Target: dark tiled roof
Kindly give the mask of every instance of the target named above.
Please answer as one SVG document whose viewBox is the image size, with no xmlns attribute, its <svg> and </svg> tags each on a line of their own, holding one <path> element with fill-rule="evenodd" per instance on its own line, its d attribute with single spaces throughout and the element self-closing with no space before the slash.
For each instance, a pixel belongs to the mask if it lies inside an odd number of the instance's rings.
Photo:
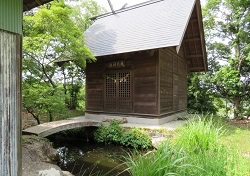
<svg viewBox="0 0 250 176">
<path fill-rule="evenodd" d="M 177 52 L 178 52 L 181 46 L 184 46 L 186 52 L 186 56 L 190 65 L 192 71 L 202 71 L 207 70 L 206 52 L 204 38 L 204 32 L 202 26 L 202 22 L 200 2 L 199 0 L 153 0 L 120 10 L 110 13 L 102 15 L 96 18 L 96 20 L 85 33 L 85 38 L 87 46 L 88 46 L 93 54 L 97 57 L 138 51 L 169 47 L 175 47 Z"/>
</svg>

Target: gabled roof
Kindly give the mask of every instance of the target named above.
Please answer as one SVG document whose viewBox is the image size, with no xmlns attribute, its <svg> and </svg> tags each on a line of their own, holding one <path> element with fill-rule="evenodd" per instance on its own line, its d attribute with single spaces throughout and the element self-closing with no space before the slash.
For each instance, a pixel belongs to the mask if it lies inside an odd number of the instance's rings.
<svg viewBox="0 0 250 176">
<path fill-rule="evenodd" d="M 202 71 L 207 69 L 206 62 L 206 55 L 204 39 L 204 34 L 202 26 L 202 19 L 197 17 L 201 17 L 201 11 L 196 9 L 196 8 L 200 9 L 200 4 L 199 0 L 152 0 L 140 4 L 116 11 L 115 14 L 110 13 L 97 17 L 96 20 L 85 33 L 85 39 L 87 45 L 95 56 L 104 56 L 124 53 L 152 49 L 168 47 L 176 47 L 177 52 L 178 52 L 182 43 L 184 38 L 188 38 L 190 41 L 190 35 L 186 37 L 186 31 L 190 23 L 192 16 L 196 17 L 198 22 L 195 27 L 191 26 L 191 30 L 198 27 L 198 31 L 193 32 L 198 32 L 199 44 L 201 51 L 194 52 L 197 55 L 202 56 L 200 63 L 196 64 L 197 70 L 195 71 Z M 195 39 L 198 36 L 194 35 Z M 194 10 L 196 14 L 193 15 Z"/>
<path fill-rule="evenodd" d="M 31 10 L 31 9 L 39 6 L 52 1 L 53 0 L 23 0 L 23 11 L 26 11 Z"/>
</svg>

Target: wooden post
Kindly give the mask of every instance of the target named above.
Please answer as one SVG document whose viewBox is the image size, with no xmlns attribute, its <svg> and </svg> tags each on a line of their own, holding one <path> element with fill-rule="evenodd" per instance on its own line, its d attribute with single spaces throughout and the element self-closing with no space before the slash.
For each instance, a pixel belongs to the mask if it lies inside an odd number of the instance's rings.
<svg viewBox="0 0 250 176">
<path fill-rule="evenodd" d="M 11 33 L 0 29 L 0 144 L 0 175 L 5 176 L 18 176 L 22 175 L 21 172 L 21 51 L 21 37 L 19 34 Z"/>
</svg>

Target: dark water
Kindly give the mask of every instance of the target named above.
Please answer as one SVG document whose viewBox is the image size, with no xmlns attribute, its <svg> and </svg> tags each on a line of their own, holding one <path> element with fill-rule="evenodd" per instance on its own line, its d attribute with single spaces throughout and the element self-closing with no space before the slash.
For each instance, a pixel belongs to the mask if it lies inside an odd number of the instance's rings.
<svg viewBox="0 0 250 176">
<path fill-rule="evenodd" d="M 81 141 L 73 140 L 60 140 L 50 139 L 53 143 L 58 152 L 61 157 L 61 161 L 57 164 L 64 170 L 72 173 L 77 176 L 101 175 L 105 174 L 109 176 L 117 175 L 121 172 L 126 168 L 122 161 L 124 156 L 126 156 L 129 150 L 121 146 L 111 145 L 107 145 Z M 129 176 L 130 174 L 125 172 L 119 175 L 123 176 Z"/>
</svg>

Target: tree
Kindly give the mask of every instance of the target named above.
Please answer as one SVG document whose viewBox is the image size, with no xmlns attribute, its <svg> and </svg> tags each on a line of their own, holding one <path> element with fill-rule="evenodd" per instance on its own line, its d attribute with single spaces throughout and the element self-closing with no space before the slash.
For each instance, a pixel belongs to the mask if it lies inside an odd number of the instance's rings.
<svg viewBox="0 0 250 176">
<path fill-rule="evenodd" d="M 250 84 L 250 1 L 246 0 L 208 0 L 203 10 L 204 21 L 206 37 L 208 49 L 208 56 L 219 65 L 217 72 L 211 72 L 214 76 L 211 80 L 214 86 L 214 92 L 218 96 L 226 99 L 233 104 L 234 118 L 242 118 L 242 114 L 244 102 L 249 98 Z"/>
<path fill-rule="evenodd" d="M 84 83 L 84 79 L 85 75 L 84 71 L 87 61 L 94 61 L 95 59 L 88 48 L 85 47 L 83 32 L 84 32 L 79 26 L 74 19 L 75 12 L 78 11 L 63 3 L 65 1 L 54 1 L 35 10 L 29 12 L 24 15 L 24 21 L 23 56 L 23 107 L 40 123 L 39 118 L 41 114 L 48 114 L 51 122 L 56 111 L 69 106 L 69 109 L 75 109 L 77 105 L 79 92 Z M 99 5 L 92 8 L 96 10 L 92 12 L 97 14 Z M 86 16 L 84 23 L 90 23 Z M 86 8 L 92 10 L 90 5 Z M 82 24 L 87 26 L 90 24 Z M 62 92 L 61 86 L 64 88 Z M 62 103 L 62 98 L 65 100 Z"/>
<path fill-rule="evenodd" d="M 214 104 L 214 99 L 213 92 L 211 92 L 212 88 L 208 86 L 211 85 L 207 82 L 205 82 L 209 79 L 207 79 L 208 73 L 190 73 L 188 79 L 188 112 L 192 114 L 214 114 L 218 111 L 217 110 Z"/>
<path fill-rule="evenodd" d="M 37 84 L 33 84 L 31 85 L 25 82 L 23 84 L 23 93 L 22 91 L 23 99 L 23 107 L 28 111 L 26 112 L 30 113 L 37 122 L 38 124 L 42 123 L 40 121 L 40 116 L 48 114 L 49 116 L 49 121 L 53 121 L 53 115 L 61 113 L 65 111 L 64 97 L 62 92 L 60 89 L 56 89 L 56 90 L 52 87 L 50 87 L 44 83 Z"/>
<path fill-rule="evenodd" d="M 65 2 L 71 6 L 72 6 L 73 10 L 72 16 L 71 17 L 74 22 L 82 31 L 86 31 L 93 22 L 93 20 L 91 20 L 91 18 L 105 13 L 108 12 L 104 8 L 98 5 L 96 1 L 92 0 L 65 0 Z"/>
<path fill-rule="evenodd" d="M 36 70 L 28 70 L 33 68 L 25 69 L 32 73 L 36 73 L 37 78 L 42 80 L 54 87 L 53 77 L 57 68 L 53 65 L 55 61 L 68 60 L 74 61 L 77 66 L 83 69 L 85 68 L 85 62 L 91 60 L 95 60 L 89 49 L 84 46 L 84 40 L 83 33 L 74 23 L 71 19 L 72 9 L 61 1 L 57 2 L 56 1 L 47 6 L 43 6 L 35 13 L 30 13 L 24 17 L 24 39 L 23 44 L 24 63 L 30 62 L 37 66 Z"/>
</svg>

